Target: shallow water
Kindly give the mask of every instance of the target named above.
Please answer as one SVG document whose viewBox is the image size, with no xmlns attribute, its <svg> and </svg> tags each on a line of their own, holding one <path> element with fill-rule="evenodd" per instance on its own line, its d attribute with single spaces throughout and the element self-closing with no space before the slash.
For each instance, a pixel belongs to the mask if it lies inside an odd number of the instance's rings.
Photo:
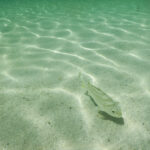
<svg viewBox="0 0 150 150">
<path fill-rule="evenodd" d="M 0 1 L 0 149 L 5 150 L 107 150 L 150 150 L 150 119 L 149 115 L 150 111 L 150 2 L 141 0 L 133 1 L 100 1 L 96 0 L 90 1 L 76 1 L 70 0 L 56 1 L 52 0 L 32 1 Z M 104 119 L 88 96 L 85 95 L 85 90 L 80 87 L 78 75 L 79 73 L 93 84 L 101 89 L 115 100 L 119 102 L 122 110 L 124 122 L 120 123 L 108 117 Z"/>
</svg>

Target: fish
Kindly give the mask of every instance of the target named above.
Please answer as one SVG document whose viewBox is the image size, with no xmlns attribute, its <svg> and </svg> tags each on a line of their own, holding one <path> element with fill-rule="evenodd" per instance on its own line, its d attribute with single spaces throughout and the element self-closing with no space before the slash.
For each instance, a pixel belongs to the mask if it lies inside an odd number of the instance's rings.
<svg viewBox="0 0 150 150">
<path fill-rule="evenodd" d="M 87 82 L 83 80 L 82 81 L 82 86 L 88 91 L 88 95 L 92 97 L 92 98 L 95 102 L 96 103 L 99 110 L 106 113 L 111 116 L 117 118 L 122 118 L 122 113 L 121 108 L 119 104 L 119 102 L 115 101 L 108 95 L 99 88 L 95 86 L 89 82 Z"/>
</svg>

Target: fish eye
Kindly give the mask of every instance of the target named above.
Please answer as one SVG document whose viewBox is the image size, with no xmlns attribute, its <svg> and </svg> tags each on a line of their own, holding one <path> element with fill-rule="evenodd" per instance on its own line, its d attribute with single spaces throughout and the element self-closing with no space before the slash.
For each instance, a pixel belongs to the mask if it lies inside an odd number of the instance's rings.
<svg viewBox="0 0 150 150">
<path fill-rule="evenodd" d="M 112 111 L 112 113 L 115 113 L 115 111 Z"/>
</svg>

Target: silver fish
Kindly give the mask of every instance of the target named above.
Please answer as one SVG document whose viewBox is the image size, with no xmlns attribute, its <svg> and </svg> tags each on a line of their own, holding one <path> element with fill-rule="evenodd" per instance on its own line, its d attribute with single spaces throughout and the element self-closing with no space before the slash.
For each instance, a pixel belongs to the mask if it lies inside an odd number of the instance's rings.
<svg viewBox="0 0 150 150">
<path fill-rule="evenodd" d="M 115 101 L 109 96 L 100 89 L 96 87 L 89 82 L 83 81 L 82 79 L 82 86 L 88 91 L 88 95 L 89 95 L 93 98 L 97 105 L 100 111 L 106 112 L 108 114 L 116 118 L 122 118 L 122 114 L 121 109 L 118 102 Z"/>
</svg>

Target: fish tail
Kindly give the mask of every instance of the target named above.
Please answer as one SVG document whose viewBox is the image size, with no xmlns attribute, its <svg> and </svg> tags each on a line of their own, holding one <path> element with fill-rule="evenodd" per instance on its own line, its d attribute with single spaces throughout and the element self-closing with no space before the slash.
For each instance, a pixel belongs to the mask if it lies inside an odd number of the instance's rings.
<svg viewBox="0 0 150 150">
<path fill-rule="evenodd" d="M 79 72 L 79 76 L 78 74 L 79 78 L 79 80 L 81 85 L 83 88 L 87 88 L 87 85 L 86 80 L 85 82 L 81 76 L 81 72 Z"/>
</svg>

